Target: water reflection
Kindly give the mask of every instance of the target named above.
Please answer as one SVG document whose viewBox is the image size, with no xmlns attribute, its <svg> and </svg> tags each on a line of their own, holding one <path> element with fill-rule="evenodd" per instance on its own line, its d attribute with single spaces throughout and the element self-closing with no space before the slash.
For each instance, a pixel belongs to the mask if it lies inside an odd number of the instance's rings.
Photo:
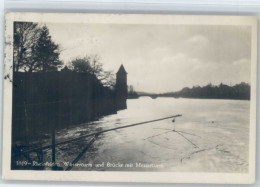
<svg viewBox="0 0 260 187">
<path fill-rule="evenodd" d="M 141 98 L 139 99 L 128 100 L 128 109 L 120 111 L 116 114 L 107 116 L 102 118 L 98 121 L 87 124 L 83 124 L 79 126 L 57 132 L 57 139 L 61 141 L 91 133 L 120 126 L 146 121 L 178 114 L 184 115 L 177 119 L 173 124 L 171 119 L 113 131 L 101 134 L 86 153 L 80 158 L 79 163 L 90 163 L 94 166 L 97 164 L 108 163 L 114 163 L 116 166 L 122 164 L 129 167 L 93 167 L 89 168 L 79 167 L 74 167 L 73 170 L 108 170 L 115 171 L 119 170 L 134 171 L 191 171 L 224 172 L 246 172 L 248 168 L 248 144 L 249 122 L 249 101 L 185 99 L 161 98 L 154 99 L 148 98 Z M 57 148 L 57 161 L 72 161 L 86 146 L 91 141 L 90 137 Z M 137 167 L 139 163 L 144 164 L 145 167 Z M 128 164 L 134 164 L 133 168 Z M 147 167 L 152 164 L 156 166 Z M 49 159 L 48 155 L 45 159 Z"/>
</svg>

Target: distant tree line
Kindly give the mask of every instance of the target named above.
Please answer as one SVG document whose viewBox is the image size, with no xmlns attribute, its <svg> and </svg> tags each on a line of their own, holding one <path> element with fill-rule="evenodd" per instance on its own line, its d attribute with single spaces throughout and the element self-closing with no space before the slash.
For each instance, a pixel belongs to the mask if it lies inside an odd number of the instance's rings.
<svg viewBox="0 0 260 187">
<path fill-rule="evenodd" d="M 233 86 L 229 86 L 221 83 L 220 85 L 216 86 L 209 84 L 205 86 L 202 87 L 198 86 L 194 86 L 191 88 L 186 87 L 179 91 L 161 94 L 157 95 L 159 96 L 170 97 L 197 98 L 218 99 L 233 99 L 250 100 L 250 85 L 246 83 L 242 82 L 239 84 L 237 84 Z"/>
</svg>

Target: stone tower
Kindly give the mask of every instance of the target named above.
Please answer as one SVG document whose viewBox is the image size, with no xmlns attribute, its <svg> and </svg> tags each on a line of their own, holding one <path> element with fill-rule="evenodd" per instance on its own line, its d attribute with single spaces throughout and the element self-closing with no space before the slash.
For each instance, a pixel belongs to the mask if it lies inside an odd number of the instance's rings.
<svg viewBox="0 0 260 187">
<path fill-rule="evenodd" d="M 116 101 L 117 109 L 119 110 L 126 109 L 127 107 L 126 103 L 127 97 L 127 73 L 123 65 L 121 65 L 117 73 L 116 74 L 116 80 L 115 91 Z"/>
</svg>

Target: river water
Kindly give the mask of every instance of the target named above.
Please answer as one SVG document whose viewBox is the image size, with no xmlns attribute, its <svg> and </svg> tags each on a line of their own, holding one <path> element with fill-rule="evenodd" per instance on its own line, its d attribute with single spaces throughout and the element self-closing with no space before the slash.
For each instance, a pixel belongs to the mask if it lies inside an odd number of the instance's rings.
<svg viewBox="0 0 260 187">
<path fill-rule="evenodd" d="M 57 132 L 57 141 L 61 141 L 98 131 L 131 124 L 181 114 L 182 116 L 175 119 L 175 122 L 169 119 L 128 128 L 113 131 L 101 134 L 91 146 L 89 150 L 77 161 L 78 165 L 74 166 L 71 170 L 125 171 L 164 171 L 207 172 L 248 172 L 249 122 L 250 101 L 232 100 L 198 99 L 187 99 L 161 98 L 153 99 L 149 97 L 142 97 L 138 99 L 132 99 L 127 101 L 127 109 L 120 111 L 116 114 L 103 117 L 97 121 L 73 127 L 69 129 Z M 91 138 L 87 138 L 80 141 L 65 145 L 56 148 L 56 160 L 65 168 L 67 163 L 73 161 L 86 146 L 90 142 Z M 46 160 L 50 159 L 50 150 L 48 150 Z"/>
</svg>

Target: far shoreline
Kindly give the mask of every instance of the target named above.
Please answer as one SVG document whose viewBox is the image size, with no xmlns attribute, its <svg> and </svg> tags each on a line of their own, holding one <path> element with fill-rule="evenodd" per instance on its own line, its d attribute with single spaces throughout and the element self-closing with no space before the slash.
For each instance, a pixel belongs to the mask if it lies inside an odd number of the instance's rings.
<svg viewBox="0 0 260 187">
<path fill-rule="evenodd" d="M 164 96 L 158 96 L 155 98 L 153 98 L 149 96 L 140 96 L 136 98 L 127 98 L 127 100 L 131 100 L 138 99 L 142 97 L 148 97 L 152 99 L 162 98 L 166 98 L 181 99 L 196 99 L 211 100 L 235 100 L 246 101 L 250 101 L 250 99 L 243 99 L 237 98 L 239 99 L 233 98 L 206 98 L 190 97 L 180 97 Z"/>
</svg>

